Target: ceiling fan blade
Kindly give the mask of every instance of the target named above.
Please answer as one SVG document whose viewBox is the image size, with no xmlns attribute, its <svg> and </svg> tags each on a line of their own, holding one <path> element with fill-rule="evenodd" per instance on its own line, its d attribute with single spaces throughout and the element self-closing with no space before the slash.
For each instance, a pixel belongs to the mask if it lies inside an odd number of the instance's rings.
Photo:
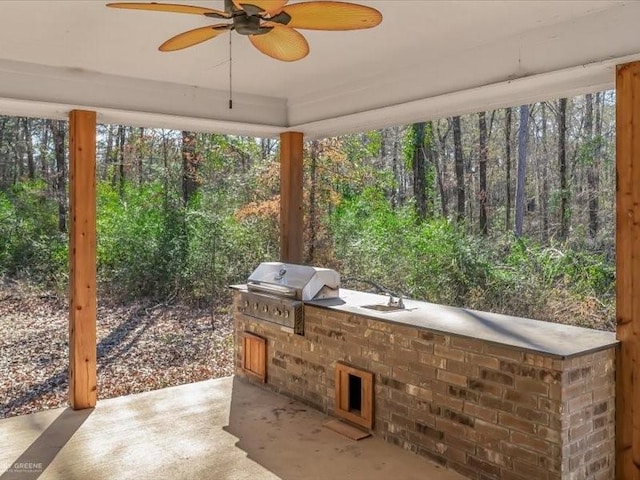
<svg viewBox="0 0 640 480">
<path fill-rule="evenodd" d="M 207 26 L 184 32 L 171 38 L 163 43 L 159 48 L 160 51 L 165 52 L 180 50 L 188 47 L 193 46 L 218 36 L 231 28 L 231 25 L 219 24 L 220 25 Z"/>
<path fill-rule="evenodd" d="M 229 14 L 225 12 L 217 10 L 202 7 L 176 4 L 162 4 L 154 2 L 150 3 L 134 2 L 130 3 L 124 2 L 119 2 L 117 3 L 107 3 L 107 7 L 123 9 L 140 10 L 156 11 L 202 15 L 209 15 L 221 18 L 230 18 Z"/>
<path fill-rule="evenodd" d="M 374 27 L 380 24 L 382 20 L 382 14 L 377 10 L 373 8 L 351 3 L 328 1 L 309 1 L 311 2 L 298 3 L 284 7 L 283 11 L 292 17 L 291 21 L 286 25 L 292 28 L 335 31 L 365 29 Z"/>
<path fill-rule="evenodd" d="M 234 5 L 239 8 L 245 9 L 245 6 L 249 6 L 256 7 L 259 13 L 266 12 L 270 14 L 274 14 L 279 13 L 288 2 L 288 0 L 233 0 Z"/>
<path fill-rule="evenodd" d="M 264 22 L 263 26 L 272 27 L 274 28 L 268 33 L 260 35 L 250 35 L 249 39 L 254 46 L 260 51 L 266 55 L 278 60 L 289 62 L 297 61 L 307 56 L 309 52 L 309 46 L 307 41 L 304 36 L 295 30 L 286 26 L 271 22 Z"/>
</svg>

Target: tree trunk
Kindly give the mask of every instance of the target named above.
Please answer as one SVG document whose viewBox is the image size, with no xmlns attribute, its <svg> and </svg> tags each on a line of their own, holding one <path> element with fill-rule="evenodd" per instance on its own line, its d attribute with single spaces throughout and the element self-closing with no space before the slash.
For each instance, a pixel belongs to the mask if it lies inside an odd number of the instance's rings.
<svg viewBox="0 0 640 480">
<path fill-rule="evenodd" d="M 41 175 L 43 179 L 47 182 L 48 188 L 50 188 L 49 181 L 49 167 L 47 157 L 47 153 L 49 149 L 49 132 L 51 129 L 51 120 L 43 120 L 42 125 L 41 136 L 39 148 L 39 154 Z"/>
<path fill-rule="evenodd" d="M 108 180 L 109 168 L 113 163 L 113 145 L 114 141 L 113 130 L 112 125 L 107 125 L 107 137 L 105 155 L 103 166 L 102 177 L 100 177 L 104 180 Z"/>
<path fill-rule="evenodd" d="M 440 121 L 436 121 L 436 126 L 438 141 L 438 149 L 437 147 L 438 155 L 435 164 L 438 171 L 438 183 L 441 195 L 442 216 L 447 219 L 448 215 L 448 201 L 449 203 L 448 191 L 445 185 L 445 180 L 447 176 L 446 150 L 447 138 L 451 130 L 451 126 L 450 122 L 446 122 L 447 126 L 447 130 L 443 133 L 441 133 L 440 126 Z"/>
<path fill-rule="evenodd" d="M 139 186 L 143 184 L 143 156 L 145 151 L 144 144 L 144 127 L 139 127 L 139 134 L 138 145 L 136 151 L 137 182 Z"/>
<path fill-rule="evenodd" d="M 485 112 L 479 112 L 479 182 L 480 186 L 479 197 L 479 214 L 480 230 L 481 234 L 486 236 L 488 233 L 487 206 L 487 158 L 488 154 L 487 145 L 487 128 Z"/>
<path fill-rule="evenodd" d="M 309 246 L 307 258 L 307 264 L 314 264 L 315 249 L 317 240 L 317 230 L 318 230 L 316 209 L 317 183 L 317 166 L 319 147 L 319 142 L 315 140 L 311 143 L 310 154 L 310 177 L 309 200 Z"/>
<path fill-rule="evenodd" d="M 419 221 L 425 220 L 427 215 L 426 184 L 425 147 L 425 123 L 421 122 L 412 125 L 411 129 L 413 138 L 413 154 L 412 161 L 414 182 L 413 182 L 416 213 Z"/>
<path fill-rule="evenodd" d="M 166 132 L 163 128 L 162 133 L 162 147 L 163 169 L 164 191 L 164 202 L 163 209 L 166 216 L 169 208 L 169 195 L 170 179 L 168 147 L 168 141 Z"/>
<path fill-rule="evenodd" d="M 520 108 L 520 121 L 518 137 L 518 153 L 517 176 L 515 206 L 515 229 L 514 233 L 517 238 L 521 237 L 523 232 L 524 213 L 525 203 L 525 190 L 526 170 L 528 135 L 529 105 L 522 105 Z"/>
<path fill-rule="evenodd" d="M 475 198 L 477 197 L 476 186 L 476 175 L 475 168 L 472 168 L 471 161 L 471 156 L 470 154 L 465 162 L 464 171 L 466 172 L 465 187 L 466 196 L 465 199 L 465 204 L 467 212 L 466 215 L 466 222 L 470 230 L 474 229 L 474 223 L 475 221 L 474 216 Z"/>
<path fill-rule="evenodd" d="M 602 146 L 602 110 L 600 108 L 602 93 L 598 92 L 595 98 L 595 137 L 593 140 L 593 157 L 588 179 L 590 189 L 589 204 L 589 228 L 590 234 L 593 239 L 597 238 L 599 227 L 599 200 L 600 178 L 600 170 Z"/>
<path fill-rule="evenodd" d="M 396 127 L 392 130 L 393 136 L 393 147 L 392 145 L 393 153 L 392 160 L 394 177 L 396 181 L 397 186 L 392 199 L 392 207 L 395 209 L 402 205 L 404 197 L 404 182 L 401 162 L 400 161 L 400 143 L 399 139 L 400 135 L 400 129 Z"/>
<path fill-rule="evenodd" d="M 5 187 L 5 182 L 7 171 L 7 162 L 6 162 L 2 151 L 0 151 L 0 189 Z M 6 126 L 8 121 L 8 117 L 0 116 L 0 142 L 4 143 L 4 135 Z"/>
<path fill-rule="evenodd" d="M 465 193 L 464 170 L 464 162 L 462 146 L 461 129 L 460 116 L 452 117 L 453 132 L 454 134 L 454 144 L 455 166 L 457 193 L 457 218 L 458 222 L 463 222 L 465 215 Z"/>
<path fill-rule="evenodd" d="M 535 167 L 534 171 L 535 175 L 535 189 L 536 195 L 534 199 L 528 201 L 528 211 L 537 211 L 537 216 L 539 220 L 539 231 L 540 241 L 543 242 L 542 221 L 543 212 L 540 206 L 542 202 L 542 184 L 543 180 L 542 167 L 542 161 L 544 161 L 541 154 L 542 134 L 542 125 L 538 125 L 536 118 L 536 109 L 531 114 L 532 120 L 531 125 L 533 130 L 532 135 L 533 145 L 529 147 L 530 156 L 532 154 L 535 161 Z"/>
<path fill-rule="evenodd" d="M 26 151 L 27 157 L 27 168 L 28 178 L 32 180 L 35 179 L 35 166 L 33 146 L 32 137 L 32 121 L 28 118 L 23 118 L 23 132 Z"/>
<path fill-rule="evenodd" d="M 425 188 L 426 216 L 430 217 L 435 216 L 436 188 L 439 188 L 438 181 L 438 177 L 437 154 L 435 144 L 435 134 L 433 122 L 431 121 L 425 123 L 425 138 L 423 150 L 425 159 Z"/>
<path fill-rule="evenodd" d="M 24 177 L 24 155 L 25 151 L 23 139 L 21 133 L 22 118 L 17 116 L 11 124 L 12 126 L 12 139 L 11 144 L 13 148 L 13 152 L 15 156 L 14 161 L 14 167 L 15 165 L 13 183 L 14 185 Z"/>
<path fill-rule="evenodd" d="M 542 191 L 540 205 L 542 217 L 542 238 L 544 243 L 547 243 L 549 238 L 549 158 L 547 144 L 547 105 L 543 102 L 541 106 L 542 116 L 542 147 L 543 151 L 542 174 Z"/>
<path fill-rule="evenodd" d="M 567 182 L 566 140 L 567 122 L 566 114 L 567 110 L 567 99 L 564 98 L 559 100 L 558 111 L 558 157 L 560 177 L 560 192 L 561 196 L 560 209 L 560 237 L 563 241 L 567 238 L 568 230 L 568 206 L 569 194 Z"/>
<path fill-rule="evenodd" d="M 392 153 L 393 141 L 392 137 L 394 129 L 386 128 L 379 130 L 380 140 L 380 147 L 378 155 L 374 162 L 375 168 L 380 169 L 391 169 L 394 176 L 394 180 L 390 185 L 388 189 L 385 189 L 385 196 L 388 198 L 393 210 L 396 206 L 397 187 L 398 181 L 395 176 L 397 172 L 393 160 L 393 151 Z"/>
<path fill-rule="evenodd" d="M 432 148 L 433 156 L 433 164 L 435 169 L 437 185 L 439 193 L 440 198 L 441 210 L 442 217 L 446 218 L 448 216 L 447 199 L 446 191 L 444 185 L 444 173 L 440 165 L 441 161 L 441 157 L 437 148 Z M 434 206 L 434 212 L 435 210 L 435 204 Z"/>
<path fill-rule="evenodd" d="M 275 142 L 273 139 L 265 138 L 260 139 L 261 151 L 261 160 L 266 161 L 270 156 L 273 152 L 275 146 Z"/>
<path fill-rule="evenodd" d="M 51 122 L 52 135 L 54 143 L 54 154 L 56 166 L 56 174 L 55 185 L 56 197 L 58 205 L 58 227 L 60 232 L 67 233 L 67 218 L 66 195 L 66 180 L 65 143 L 65 132 L 66 126 L 64 121 L 59 121 L 55 120 Z"/>
<path fill-rule="evenodd" d="M 119 176 L 118 174 L 119 184 L 119 193 L 121 197 L 124 195 L 125 179 L 125 151 L 126 131 L 126 127 L 122 126 L 118 126 L 118 145 L 119 161 L 118 168 Z M 115 172 L 114 175 L 115 178 Z"/>
<path fill-rule="evenodd" d="M 182 186 L 184 203 L 187 204 L 193 195 L 197 190 L 200 182 L 199 179 L 199 158 L 196 152 L 196 133 L 183 131 L 182 134 L 182 156 L 183 178 Z"/>
<path fill-rule="evenodd" d="M 383 129 L 383 139 L 384 151 L 386 151 L 390 162 L 394 180 L 391 195 L 391 206 L 394 211 L 399 205 L 399 194 L 401 182 L 396 145 L 396 139 L 392 128 Z"/>
<path fill-rule="evenodd" d="M 594 103 L 592 94 L 587 94 L 585 98 L 585 115 L 584 128 L 588 151 L 587 178 L 589 233 L 591 239 L 596 239 L 598 228 L 598 175 L 599 163 L 596 157 L 596 142 L 599 142 L 599 137 L 594 138 L 594 127 L 593 123 Z M 596 97 L 596 108 L 597 110 L 599 99 L 599 93 Z"/>
<path fill-rule="evenodd" d="M 512 117 L 512 108 L 507 108 L 505 112 L 505 152 L 506 174 L 506 210 L 505 229 L 510 232 L 511 228 L 511 139 Z"/>
</svg>

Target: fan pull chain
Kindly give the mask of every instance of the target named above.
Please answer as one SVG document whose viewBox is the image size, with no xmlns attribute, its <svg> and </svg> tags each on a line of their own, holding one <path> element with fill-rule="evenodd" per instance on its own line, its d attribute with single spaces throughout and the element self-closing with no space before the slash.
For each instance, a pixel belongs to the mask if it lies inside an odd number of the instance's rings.
<svg viewBox="0 0 640 480">
<path fill-rule="evenodd" d="M 229 109 L 233 109 L 232 85 L 232 35 L 230 31 L 229 40 Z"/>
</svg>

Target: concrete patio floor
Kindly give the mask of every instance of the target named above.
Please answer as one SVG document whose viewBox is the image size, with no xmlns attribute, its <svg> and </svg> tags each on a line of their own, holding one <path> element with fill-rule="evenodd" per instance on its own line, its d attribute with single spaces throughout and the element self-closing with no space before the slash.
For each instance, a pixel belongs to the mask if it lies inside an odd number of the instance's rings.
<svg viewBox="0 0 640 480">
<path fill-rule="evenodd" d="M 94 410 L 76 411 L 63 408 L 0 420 L 0 480 L 61 479 L 135 479 L 292 480 L 358 479 L 377 480 L 397 479 L 460 480 L 460 476 L 375 437 L 356 442 L 322 427 L 325 415 L 290 399 L 256 387 L 236 378 L 229 377 L 100 401 Z"/>
</svg>

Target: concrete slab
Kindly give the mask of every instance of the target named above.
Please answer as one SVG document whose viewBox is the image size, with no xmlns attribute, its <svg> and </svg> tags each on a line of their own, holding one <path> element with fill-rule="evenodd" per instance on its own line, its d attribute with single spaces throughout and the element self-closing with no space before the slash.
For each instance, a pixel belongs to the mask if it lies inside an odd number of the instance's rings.
<svg viewBox="0 0 640 480">
<path fill-rule="evenodd" d="M 322 427 L 325 415 L 290 399 L 256 387 L 236 378 L 230 377 L 100 401 L 94 410 L 76 411 L 64 408 L 0 420 L 0 480 L 105 479 L 125 479 L 302 480 L 332 480 L 338 478 L 353 480 L 421 479 L 440 480 L 461 480 L 460 476 L 375 437 L 356 442 Z"/>
</svg>

